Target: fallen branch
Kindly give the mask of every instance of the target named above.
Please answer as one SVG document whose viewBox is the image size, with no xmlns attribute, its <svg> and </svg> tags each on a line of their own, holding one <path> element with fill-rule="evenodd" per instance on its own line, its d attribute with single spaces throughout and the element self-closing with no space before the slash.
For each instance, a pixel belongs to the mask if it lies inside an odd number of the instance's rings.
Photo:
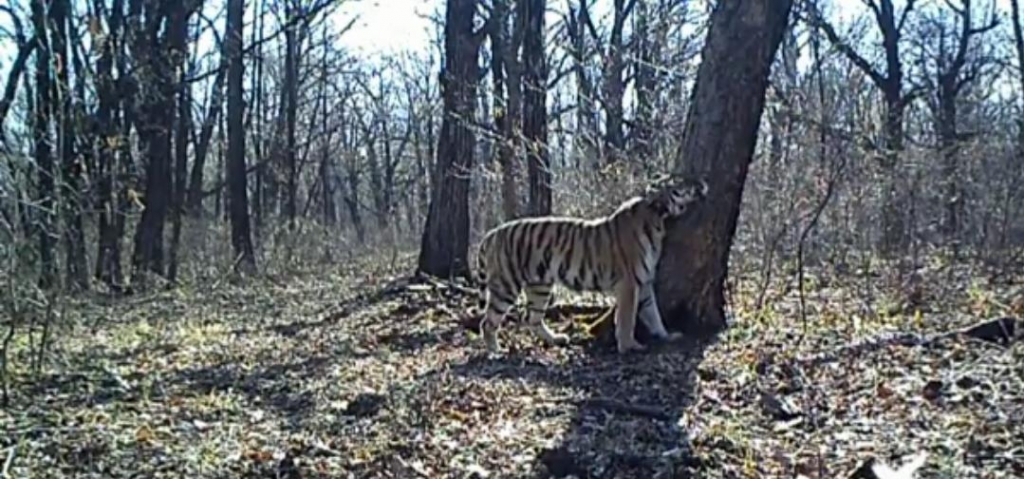
<svg viewBox="0 0 1024 479">
<path fill-rule="evenodd" d="M 0 478 L 5 479 L 11 477 L 9 472 L 16 454 L 17 444 L 15 444 L 8 449 L 8 453 L 6 458 L 4 462 L 2 470 L 0 470 Z"/>
<path fill-rule="evenodd" d="M 481 290 L 468 287 L 451 281 L 447 281 L 426 275 L 422 275 L 419 279 L 432 286 L 436 289 L 446 290 L 447 289 L 453 290 L 478 299 L 482 300 L 484 296 Z"/>
<path fill-rule="evenodd" d="M 843 358 L 874 351 L 891 346 L 928 346 L 940 341 L 960 336 L 967 337 L 1005 346 L 1020 338 L 1024 332 L 1024 323 L 1019 319 L 1011 317 L 1002 317 L 993 320 L 989 320 L 956 330 L 924 336 L 913 333 L 897 332 L 887 332 L 871 338 L 852 342 L 833 350 L 798 359 L 797 363 L 803 366 L 816 366 L 838 361 Z"/>
</svg>

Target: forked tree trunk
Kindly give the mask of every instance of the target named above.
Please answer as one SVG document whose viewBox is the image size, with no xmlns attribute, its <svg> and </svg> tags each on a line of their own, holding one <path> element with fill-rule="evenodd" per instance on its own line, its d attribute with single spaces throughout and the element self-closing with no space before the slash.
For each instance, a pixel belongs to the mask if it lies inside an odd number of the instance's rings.
<svg viewBox="0 0 1024 479">
<path fill-rule="evenodd" d="M 744 186 L 754 151 L 771 66 L 787 26 L 793 0 L 719 0 L 713 11 L 692 96 L 680 152 L 677 158 L 676 173 L 707 178 L 710 188 L 708 200 L 697 215 L 669 227 L 657 276 L 656 292 L 660 309 L 667 327 L 693 337 L 711 338 L 724 329 L 724 289 L 730 251 L 739 213 Z"/>
</svg>

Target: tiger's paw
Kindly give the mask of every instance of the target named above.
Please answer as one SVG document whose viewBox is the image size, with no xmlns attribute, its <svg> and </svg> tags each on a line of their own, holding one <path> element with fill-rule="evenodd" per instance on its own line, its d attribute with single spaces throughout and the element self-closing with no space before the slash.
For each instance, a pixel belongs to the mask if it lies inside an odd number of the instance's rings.
<svg viewBox="0 0 1024 479">
<path fill-rule="evenodd" d="M 497 339 L 494 337 L 485 337 L 484 342 L 487 353 L 494 355 L 499 353 L 500 348 Z"/>
<path fill-rule="evenodd" d="M 617 347 L 619 354 L 626 354 L 632 352 L 641 352 L 646 351 L 647 347 L 638 342 L 634 339 L 631 340 L 622 340 L 618 341 Z"/>
<path fill-rule="evenodd" d="M 680 340 L 684 337 L 682 333 L 673 331 L 668 333 L 662 339 L 663 341 L 670 342 L 675 342 Z"/>
<path fill-rule="evenodd" d="M 564 346 L 570 344 L 570 337 L 566 334 L 557 333 L 552 335 L 549 341 L 552 344 L 559 346 Z"/>
</svg>

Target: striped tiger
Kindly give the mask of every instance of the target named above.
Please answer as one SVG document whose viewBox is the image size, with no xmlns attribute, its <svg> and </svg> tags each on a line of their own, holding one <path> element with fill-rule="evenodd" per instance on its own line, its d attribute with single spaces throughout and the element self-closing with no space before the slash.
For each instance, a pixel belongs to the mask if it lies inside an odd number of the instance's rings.
<svg viewBox="0 0 1024 479">
<path fill-rule="evenodd" d="M 544 321 L 544 314 L 549 304 L 554 283 L 559 283 L 574 291 L 611 292 L 616 298 L 615 333 L 618 351 L 622 353 L 647 349 L 634 338 L 636 315 L 657 339 L 675 340 L 679 335 L 667 333 L 657 306 L 653 285 L 657 263 L 660 258 L 666 220 L 682 216 L 692 204 L 704 200 L 709 187 L 705 181 L 687 179 L 669 187 L 649 190 L 645 195 L 634 197 L 624 202 L 610 215 L 592 219 L 553 216 L 521 218 L 504 223 L 488 231 L 480 242 L 476 259 L 477 276 L 485 290 L 485 311 L 480 330 L 489 352 L 496 353 L 498 349 L 497 330 L 520 294 L 526 292 L 529 327 L 548 344 L 563 345 L 569 343 L 568 335 L 554 333 Z"/>
</svg>

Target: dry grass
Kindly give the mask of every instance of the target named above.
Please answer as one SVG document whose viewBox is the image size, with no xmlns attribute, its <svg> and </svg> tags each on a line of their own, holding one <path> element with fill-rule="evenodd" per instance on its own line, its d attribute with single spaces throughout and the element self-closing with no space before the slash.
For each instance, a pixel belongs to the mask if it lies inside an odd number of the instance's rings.
<svg viewBox="0 0 1024 479">
<path fill-rule="evenodd" d="M 575 320 L 555 323 L 574 335 L 568 348 L 544 348 L 523 328 L 509 328 L 502 334 L 507 355 L 489 359 L 463 320 L 473 300 L 455 291 L 403 283 L 411 261 L 406 255 L 392 268 L 370 258 L 291 277 L 181 289 L 106 304 L 96 301 L 74 308 L 74 326 L 61 331 L 53 355 L 40 379 L 18 370 L 14 407 L 0 414 L 7 471 L 12 477 L 536 477 L 576 475 L 586 477 L 838 477 L 869 455 L 906 455 L 922 448 L 931 454 L 921 477 L 1007 477 L 1024 474 L 1020 437 L 1024 436 L 1024 344 L 1003 347 L 955 339 L 924 347 L 888 347 L 814 368 L 795 369 L 787 359 L 808 355 L 886 330 L 944 331 L 1020 307 L 1021 284 L 984 284 L 970 274 L 926 271 L 924 292 L 913 296 L 916 311 L 879 281 L 858 277 L 813 279 L 807 335 L 802 340 L 794 293 L 775 293 L 767 311 L 749 311 L 753 295 L 742 276 L 736 296 L 738 321 L 721 342 L 704 351 L 691 344 L 663 345 L 651 352 L 623 358 L 587 339 Z M 765 397 L 783 402 L 788 416 L 765 406 Z"/>
</svg>

